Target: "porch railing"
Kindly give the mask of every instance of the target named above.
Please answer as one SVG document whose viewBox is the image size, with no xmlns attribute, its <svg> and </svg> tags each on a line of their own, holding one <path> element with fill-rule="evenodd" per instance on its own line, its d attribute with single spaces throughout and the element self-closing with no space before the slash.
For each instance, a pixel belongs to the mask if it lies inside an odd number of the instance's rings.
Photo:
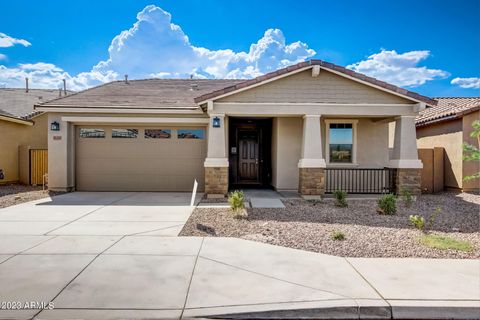
<svg viewBox="0 0 480 320">
<path fill-rule="evenodd" d="M 342 190 L 351 194 L 374 194 L 395 193 L 395 185 L 396 169 L 388 168 L 368 169 L 370 168 L 327 168 L 325 172 L 326 193 L 332 193 L 337 190 Z"/>
</svg>

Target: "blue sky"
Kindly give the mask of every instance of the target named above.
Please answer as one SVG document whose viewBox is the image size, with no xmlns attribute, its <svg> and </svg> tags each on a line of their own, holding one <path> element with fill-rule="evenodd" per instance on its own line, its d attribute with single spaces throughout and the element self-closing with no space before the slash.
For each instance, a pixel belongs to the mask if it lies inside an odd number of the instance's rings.
<svg viewBox="0 0 480 320">
<path fill-rule="evenodd" d="M 317 58 L 336 63 L 429 96 L 480 96 L 480 1 L 281 1 L 131 1 L 98 1 L 3 1 L 0 13 L 0 82 L 5 86 L 22 86 L 25 75 L 30 77 L 32 86 L 57 88 L 62 78 L 67 78 L 69 87 L 78 90 L 122 77 L 127 72 L 131 78 L 166 77 L 186 77 L 190 74 L 200 77 L 248 78 L 306 59 Z"/>
</svg>

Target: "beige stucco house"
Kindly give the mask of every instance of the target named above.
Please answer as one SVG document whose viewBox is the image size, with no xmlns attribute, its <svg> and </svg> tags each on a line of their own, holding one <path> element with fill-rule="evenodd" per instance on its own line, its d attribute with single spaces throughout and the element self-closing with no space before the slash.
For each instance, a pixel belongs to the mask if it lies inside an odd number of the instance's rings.
<svg viewBox="0 0 480 320">
<path fill-rule="evenodd" d="M 47 149 L 47 131 L 48 115 L 33 111 L 34 104 L 42 103 L 59 96 L 59 90 L 35 89 L 5 88 L 0 88 L 0 184 L 19 182 L 30 184 L 28 155 L 29 149 Z"/>
<path fill-rule="evenodd" d="M 278 190 L 297 190 L 304 196 L 319 196 L 337 189 L 360 193 L 391 192 L 405 187 L 419 193 L 419 177 L 422 164 L 417 155 L 415 119 L 419 112 L 436 104 L 434 100 L 320 60 L 310 60 L 249 80 L 157 79 L 113 82 L 35 106 L 37 110 L 48 113 L 48 124 L 59 124 L 58 131 L 48 130 L 49 168 L 49 188 L 56 190 L 142 191 L 191 191 L 195 180 L 199 182 L 199 189 L 212 196 L 223 195 L 231 188 L 242 186 L 272 187 Z M 393 151 L 389 154 L 388 127 L 390 122 L 396 122 Z"/>
<path fill-rule="evenodd" d="M 480 97 L 444 97 L 435 99 L 438 100 L 437 106 L 425 110 L 421 112 L 416 120 L 417 142 L 419 148 L 429 148 L 440 147 L 444 149 L 444 186 L 448 189 L 458 189 L 466 191 L 480 191 L 480 179 L 464 181 L 464 177 L 472 175 L 480 171 L 480 161 L 467 161 L 463 160 L 463 143 L 467 143 L 478 147 L 478 141 L 469 135 L 472 131 L 472 123 L 476 120 L 480 120 Z"/>
</svg>

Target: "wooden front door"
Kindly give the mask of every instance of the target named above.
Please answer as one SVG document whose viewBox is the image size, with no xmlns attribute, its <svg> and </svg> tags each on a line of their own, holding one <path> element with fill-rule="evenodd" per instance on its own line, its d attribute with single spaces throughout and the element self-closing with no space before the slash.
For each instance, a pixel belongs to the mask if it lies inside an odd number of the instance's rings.
<svg viewBox="0 0 480 320">
<path fill-rule="evenodd" d="M 240 131 L 239 134 L 239 182 L 244 183 L 259 183 L 259 147 L 258 130 L 249 130 L 247 131 Z"/>
</svg>

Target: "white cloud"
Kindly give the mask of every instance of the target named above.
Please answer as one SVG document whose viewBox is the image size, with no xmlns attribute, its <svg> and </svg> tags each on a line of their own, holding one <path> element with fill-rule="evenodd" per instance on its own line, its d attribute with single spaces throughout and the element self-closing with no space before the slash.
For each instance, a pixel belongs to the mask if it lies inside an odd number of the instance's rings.
<svg viewBox="0 0 480 320">
<path fill-rule="evenodd" d="M 419 51 L 412 51 L 399 54 L 394 50 L 389 51 L 382 49 L 381 52 L 371 55 L 367 59 L 347 66 L 351 70 L 365 74 L 396 85 L 401 86 L 420 86 L 431 80 L 445 78 L 449 76 L 448 72 L 437 69 L 430 69 L 424 66 L 417 66 L 420 62 L 426 59 L 430 56 L 430 51 L 425 50 Z"/>
<path fill-rule="evenodd" d="M 7 56 L 3 54 L 0 54 L 0 60 L 6 60 L 7 58 Z"/>
<path fill-rule="evenodd" d="M 4 33 L 1 33 L 0 31 L 0 47 L 4 47 L 3 48 L 7 47 L 11 47 L 17 44 L 23 45 L 23 46 L 27 47 L 31 45 L 31 43 L 27 41 L 28 40 L 14 38 L 9 36 Z"/>
<path fill-rule="evenodd" d="M 457 85 L 461 87 L 462 88 L 467 88 L 480 89 L 480 78 L 476 77 L 465 78 L 461 78 L 457 77 L 451 81 L 451 84 Z"/>
</svg>

